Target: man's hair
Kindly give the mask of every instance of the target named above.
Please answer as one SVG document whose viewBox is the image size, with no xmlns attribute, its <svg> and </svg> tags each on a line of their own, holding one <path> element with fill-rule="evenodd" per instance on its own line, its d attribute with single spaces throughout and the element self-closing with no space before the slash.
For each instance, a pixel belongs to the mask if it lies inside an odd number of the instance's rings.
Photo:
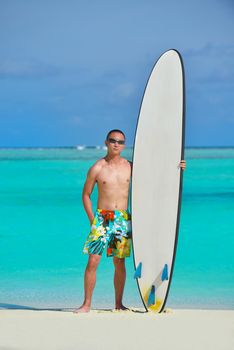
<svg viewBox="0 0 234 350">
<path fill-rule="evenodd" d="M 107 142 L 111 133 L 116 132 L 120 133 L 124 136 L 124 140 L 126 138 L 124 132 L 118 129 L 114 129 L 110 131 L 109 131 L 106 137 Z"/>
</svg>

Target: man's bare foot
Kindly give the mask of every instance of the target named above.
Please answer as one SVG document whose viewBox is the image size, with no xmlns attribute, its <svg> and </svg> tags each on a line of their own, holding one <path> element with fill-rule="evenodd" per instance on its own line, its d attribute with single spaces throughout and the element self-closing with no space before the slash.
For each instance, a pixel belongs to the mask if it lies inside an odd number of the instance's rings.
<svg viewBox="0 0 234 350">
<path fill-rule="evenodd" d="M 126 307 L 122 304 L 120 306 L 116 306 L 115 309 L 116 310 L 127 310 L 125 311 L 129 310 L 130 310 L 130 309 Z"/>
<path fill-rule="evenodd" d="M 86 313 L 90 311 L 90 307 L 83 305 L 79 308 L 74 310 L 73 313 Z"/>
</svg>

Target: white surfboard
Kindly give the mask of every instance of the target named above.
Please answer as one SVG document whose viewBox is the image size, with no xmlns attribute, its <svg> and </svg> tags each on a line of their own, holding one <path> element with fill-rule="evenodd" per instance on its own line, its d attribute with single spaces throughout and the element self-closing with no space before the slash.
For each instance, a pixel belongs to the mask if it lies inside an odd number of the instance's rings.
<svg viewBox="0 0 234 350">
<path fill-rule="evenodd" d="M 173 271 L 178 235 L 182 185 L 182 171 L 179 166 L 180 162 L 184 157 L 184 132 L 185 110 L 184 83 L 184 71 L 181 56 L 176 50 L 169 50 L 160 57 L 153 68 L 146 86 L 140 109 L 135 137 L 133 157 L 132 186 L 131 200 L 132 214 L 133 249 L 135 268 L 135 276 L 145 308 L 156 312 L 161 312 L 165 306 Z"/>
</svg>

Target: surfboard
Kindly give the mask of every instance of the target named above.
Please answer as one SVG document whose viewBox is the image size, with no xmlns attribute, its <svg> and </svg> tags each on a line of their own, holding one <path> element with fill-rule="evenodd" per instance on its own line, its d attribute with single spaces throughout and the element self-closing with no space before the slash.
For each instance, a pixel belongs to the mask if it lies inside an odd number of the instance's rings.
<svg viewBox="0 0 234 350">
<path fill-rule="evenodd" d="M 135 268 L 135 276 L 144 307 L 147 311 L 162 312 L 165 306 L 171 282 L 175 260 L 178 237 L 182 190 L 182 171 L 179 165 L 184 156 L 185 103 L 184 69 L 181 55 L 177 50 L 171 49 L 162 54 L 154 66 L 147 82 L 142 100 L 136 128 L 134 144 L 131 195 L 131 201 L 133 244 L 133 253 Z"/>
</svg>

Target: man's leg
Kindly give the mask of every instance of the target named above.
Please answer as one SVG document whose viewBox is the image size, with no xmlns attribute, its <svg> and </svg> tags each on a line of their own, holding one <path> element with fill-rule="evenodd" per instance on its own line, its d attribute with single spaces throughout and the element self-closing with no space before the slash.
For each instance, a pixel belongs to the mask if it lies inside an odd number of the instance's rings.
<svg viewBox="0 0 234 350">
<path fill-rule="evenodd" d="M 83 304 L 79 308 L 74 311 L 75 313 L 88 312 L 90 311 L 92 296 L 96 281 L 96 270 L 101 258 L 101 255 L 94 254 L 90 254 L 88 262 L 86 267 L 84 279 L 84 288 L 85 296 Z"/>
<path fill-rule="evenodd" d="M 125 260 L 126 259 L 122 258 L 113 257 L 113 261 L 115 266 L 114 283 L 115 291 L 115 308 L 118 309 L 126 310 L 127 308 L 122 304 L 122 300 L 125 283 L 126 277 Z"/>
</svg>

